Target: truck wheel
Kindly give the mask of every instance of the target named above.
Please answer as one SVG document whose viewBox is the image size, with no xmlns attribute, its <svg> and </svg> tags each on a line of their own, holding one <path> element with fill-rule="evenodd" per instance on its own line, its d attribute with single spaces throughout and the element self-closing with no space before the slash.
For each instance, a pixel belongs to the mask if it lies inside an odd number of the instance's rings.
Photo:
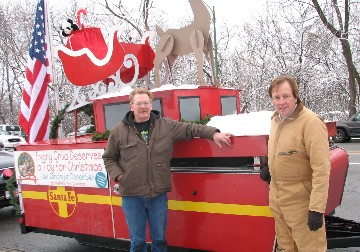
<svg viewBox="0 0 360 252">
<path fill-rule="evenodd" d="M 332 137 L 333 141 L 336 143 L 341 143 L 345 141 L 347 137 L 345 131 L 342 129 L 337 129 L 337 133 L 336 136 Z"/>
</svg>

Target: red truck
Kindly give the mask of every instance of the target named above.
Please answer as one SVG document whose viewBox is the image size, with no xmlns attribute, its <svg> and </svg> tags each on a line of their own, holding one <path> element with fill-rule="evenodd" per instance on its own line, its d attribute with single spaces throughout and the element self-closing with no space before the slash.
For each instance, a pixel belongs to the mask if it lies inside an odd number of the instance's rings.
<svg viewBox="0 0 360 252">
<path fill-rule="evenodd" d="M 232 137 L 232 147 L 218 148 L 211 140 L 199 139 L 177 143 L 174 147 L 173 158 L 171 162 L 173 189 L 169 194 L 169 214 L 167 235 L 169 251 L 274 251 L 276 244 L 274 220 L 269 209 L 268 195 L 269 189 L 268 184 L 261 180 L 259 174 L 262 160 L 267 157 L 267 134 Z M 129 246 L 129 236 L 116 183 L 110 179 L 104 167 L 101 157 L 107 141 L 92 141 L 92 135 L 83 135 L 78 137 L 58 139 L 19 146 L 15 154 L 16 168 L 22 212 L 20 223 L 22 233 L 37 232 L 76 238 L 82 244 L 128 250 Z M 240 90 L 207 86 L 191 88 L 154 89 L 153 109 L 160 111 L 161 115 L 177 120 L 196 121 L 210 115 L 217 116 L 234 115 L 240 113 Z M 351 235 L 341 230 L 341 226 L 351 226 L 351 223 L 332 216 L 336 209 L 341 203 L 349 163 L 347 153 L 342 149 L 330 143 L 331 163 L 330 188 L 326 213 L 326 223 L 328 230 L 328 248 L 352 245 L 359 242 L 359 230 Z M 129 109 L 128 94 L 115 94 L 96 98 L 93 102 L 96 132 L 104 132 L 112 128 L 120 121 Z M 336 134 L 335 122 L 327 124 L 330 137 Z"/>
</svg>

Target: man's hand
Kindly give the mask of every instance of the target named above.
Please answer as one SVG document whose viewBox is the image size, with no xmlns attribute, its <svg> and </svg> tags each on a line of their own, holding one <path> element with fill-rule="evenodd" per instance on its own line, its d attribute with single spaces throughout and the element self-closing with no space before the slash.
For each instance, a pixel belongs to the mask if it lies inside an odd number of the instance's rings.
<svg viewBox="0 0 360 252">
<path fill-rule="evenodd" d="M 122 175 L 118 175 L 115 180 L 117 182 L 119 182 L 123 175 L 121 174 Z"/>
<path fill-rule="evenodd" d="M 270 185 L 271 178 L 269 170 L 269 167 L 266 165 L 262 167 L 260 171 L 260 178 L 264 181 L 268 182 Z"/>
<path fill-rule="evenodd" d="M 218 148 L 222 148 L 222 145 L 229 146 L 231 145 L 231 141 L 230 137 L 235 135 L 228 133 L 223 133 L 215 132 L 213 135 L 213 141 L 220 147 Z"/>
<path fill-rule="evenodd" d="M 309 210 L 308 215 L 308 223 L 309 228 L 311 231 L 315 231 L 322 227 L 323 223 L 323 214 L 318 212 L 312 211 Z"/>
</svg>

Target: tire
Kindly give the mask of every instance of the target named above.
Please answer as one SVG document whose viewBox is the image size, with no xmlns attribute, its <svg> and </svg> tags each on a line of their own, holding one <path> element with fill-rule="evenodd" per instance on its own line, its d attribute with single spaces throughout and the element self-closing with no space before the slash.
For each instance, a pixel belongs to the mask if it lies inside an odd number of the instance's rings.
<svg viewBox="0 0 360 252">
<path fill-rule="evenodd" d="M 347 138 L 347 136 L 344 130 L 339 128 L 338 127 L 336 136 L 332 137 L 332 140 L 336 143 L 343 143 Z"/>
</svg>

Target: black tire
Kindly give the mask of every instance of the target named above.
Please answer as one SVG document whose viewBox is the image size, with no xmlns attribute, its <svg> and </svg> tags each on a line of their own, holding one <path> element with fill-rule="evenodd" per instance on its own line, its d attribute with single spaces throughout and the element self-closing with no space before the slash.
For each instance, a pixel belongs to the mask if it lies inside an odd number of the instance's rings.
<svg viewBox="0 0 360 252">
<path fill-rule="evenodd" d="M 336 143 L 343 143 L 347 138 L 347 136 L 344 130 L 339 128 L 338 127 L 336 136 L 332 137 L 332 140 Z"/>
</svg>

